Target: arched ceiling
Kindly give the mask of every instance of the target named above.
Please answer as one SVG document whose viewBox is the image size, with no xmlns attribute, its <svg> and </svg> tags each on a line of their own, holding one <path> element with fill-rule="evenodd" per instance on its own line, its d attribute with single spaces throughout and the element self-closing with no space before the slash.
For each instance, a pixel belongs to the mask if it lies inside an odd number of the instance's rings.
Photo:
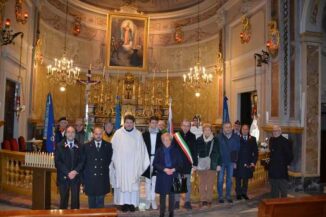
<svg viewBox="0 0 326 217">
<path fill-rule="evenodd" d="M 126 5 L 130 5 L 134 6 L 139 9 L 138 10 L 143 12 L 146 13 L 155 13 L 168 12 L 175 11 L 191 7 L 205 0 L 79 0 L 82 2 L 101 8 L 109 10 L 119 9 L 122 6 Z"/>
</svg>

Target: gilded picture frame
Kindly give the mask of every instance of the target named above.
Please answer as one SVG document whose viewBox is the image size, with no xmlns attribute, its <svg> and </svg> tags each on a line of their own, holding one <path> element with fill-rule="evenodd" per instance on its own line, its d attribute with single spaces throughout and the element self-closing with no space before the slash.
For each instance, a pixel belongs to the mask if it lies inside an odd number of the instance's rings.
<svg viewBox="0 0 326 217">
<path fill-rule="evenodd" d="M 110 70 L 144 71 L 147 71 L 148 67 L 148 54 L 147 56 L 148 48 L 148 40 L 149 20 L 148 16 L 146 16 L 139 14 L 129 14 L 113 12 L 109 12 L 107 18 L 106 53 L 106 67 Z"/>
</svg>

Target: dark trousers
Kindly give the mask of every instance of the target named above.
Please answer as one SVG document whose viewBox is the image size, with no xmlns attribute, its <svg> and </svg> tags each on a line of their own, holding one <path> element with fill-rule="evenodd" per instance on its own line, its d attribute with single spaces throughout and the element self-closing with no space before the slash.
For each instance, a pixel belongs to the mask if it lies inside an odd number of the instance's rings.
<svg viewBox="0 0 326 217">
<path fill-rule="evenodd" d="M 160 214 L 163 215 L 164 215 L 166 207 L 166 194 L 160 194 Z M 174 209 L 175 197 L 174 193 L 170 193 L 169 196 L 169 213 L 173 213 Z"/>
<path fill-rule="evenodd" d="M 247 195 L 248 187 L 248 178 L 240 178 L 236 177 L 236 195 L 238 196 Z"/>
<path fill-rule="evenodd" d="M 271 198 L 280 198 L 287 197 L 288 181 L 285 179 L 269 179 L 270 184 L 271 188 Z"/>
<path fill-rule="evenodd" d="M 59 184 L 60 202 L 60 209 L 66 209 L 68 208 L 68 204 L 70 192 L 71 192 L 71 209 L 79 209 L 80 207 L 79 197 L 80 191 L 80 184 L 78 183 L 67 183 L 63 184 Z"/>
<path fill-rule="evenodd" d="M 95 196 L 93 196 L 89 195 L 88 198 L 88 204 L 89 208 L 104 208 L 104 201 L 105 195 Z"/>
</svg>

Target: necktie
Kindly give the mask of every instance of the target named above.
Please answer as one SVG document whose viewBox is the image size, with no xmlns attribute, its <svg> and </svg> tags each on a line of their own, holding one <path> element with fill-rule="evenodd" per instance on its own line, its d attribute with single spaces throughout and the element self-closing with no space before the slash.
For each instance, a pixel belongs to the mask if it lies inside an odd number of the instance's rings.
<svg viewBox="0 0 326 217">
<path fill-rule="evenodd" d="M 99 152 L 100 146 L 100 142 L 96 142 L 96 147 Z"/>
<path fill-rule="evenodd" d="M 247 141 L 247 136 L 244 136 L 244 140 Z"/>
<path fill-rule="evenodd" d="M 70 149 L 74 148 L 73 147 L 73 143 L 71 141 L 70 143 Z"/>
</svg>

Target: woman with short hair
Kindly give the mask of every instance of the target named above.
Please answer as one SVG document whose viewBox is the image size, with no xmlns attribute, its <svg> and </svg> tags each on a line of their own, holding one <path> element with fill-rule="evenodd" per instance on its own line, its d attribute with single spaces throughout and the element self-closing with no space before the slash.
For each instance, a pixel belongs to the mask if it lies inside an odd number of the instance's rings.
<svg viewBox="0 0 326 217">
<path fill-rule="evenodd" d="M 203 126 L 203 135 L 196 140 L 196 144 L 198 156 L 198 165 L 197 169 L 199 177 L 199 190 L 200 196 L 201 206 L 211 206 L 212 202 L 213 192 L 213 186 L 215 182 L 216 178 L 216 171 L 219 171 L 220 167 L 219 166 L 220 156 L 219 145 L 218 140 L 214 138 L 211 125 L 206 123 Z"/>
<path fill-rule="evenodd" d="M 182 170 L 182 161 L 180 153 L 177 147 L 172 142 L 172 137 L 168 133 L 164 133 L 161 137 L 163 145 L 157 150 L 153 164 L 154 167 L 157 171 L 156 185 L 155 192 L 160 195 L 160 217 L 164 217 L 166 205 L 166 195 L 169 195 L 169 217 L 174 217 L 174 206 L 175 194 L 171 190 L 174 176 L 175 178 Z"/>
</svg>

